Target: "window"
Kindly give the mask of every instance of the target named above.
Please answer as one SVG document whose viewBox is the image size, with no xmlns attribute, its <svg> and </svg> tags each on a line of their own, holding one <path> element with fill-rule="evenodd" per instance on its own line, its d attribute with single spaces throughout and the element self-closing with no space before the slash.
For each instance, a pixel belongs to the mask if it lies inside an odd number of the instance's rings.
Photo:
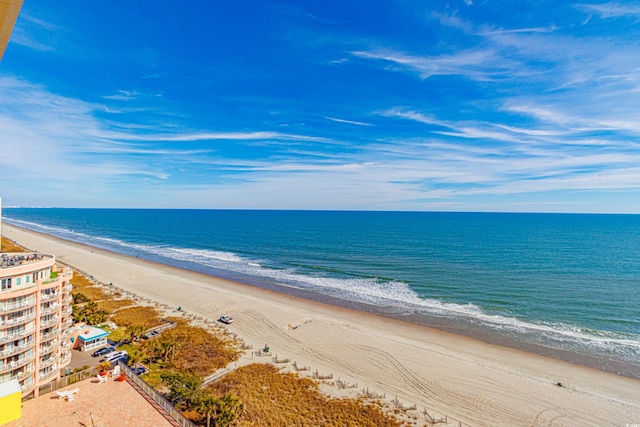
<svg viewBox="0 0 640 427">
<path fill-rule="evenodd" d="M 16 279 L 16 286 L 22 285 L 21 284 L 21 278 L 19 277 L 17 278 Z"/>
<path fill-rule="evenodd" d="M 12 288 L 12 278 L 6 278 L 1 280 L 1 290 L 7 290 Z"/>
<path fill-rule="evenodd" d="M 25 278 L 25 283 L 28 283 L 26 284 L 30 283 L 30 276 L 27 275 Z"/>
</svg>

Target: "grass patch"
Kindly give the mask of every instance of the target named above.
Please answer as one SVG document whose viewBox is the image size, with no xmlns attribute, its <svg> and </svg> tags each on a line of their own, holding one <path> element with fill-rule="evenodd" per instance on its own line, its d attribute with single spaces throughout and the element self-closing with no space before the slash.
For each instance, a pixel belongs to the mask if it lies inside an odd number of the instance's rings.
<svg viewBox="0 0 640 427">
<path fill-rule="evenodd" d="M 177 322 L 177 326 L 162 333 L 159 340 L 179 343 L 176 354 L 172 361 L 175 369 L 179 371 L 187 371 L 204 377 L 225 366 L 239 357 L 239 352 L 235 341 L 223 335 L 215 335 L 200 327 L 192 326 L 182 319 L 171 319 Z"/>
<path fill-rule="evenodd" d="M 302 378 L 292 373 L 281 373 L 274 365 L 253 364 L 241 368 L 225 377 L 220 381 L 211 385 L 210 389 L 217 395 L 229 393 L 239 397 L 245 406 L 243 415 L 237 425 L 242 426 L 306 425 L 327 426 L 344 426 L 399 427 L 403 424 L 384 411 L 381 405 L 367 402 L 361 399 L 331 398 L 319 392 L 318 383 L 308 378 Z"/>
<path fill-rule="evenodd" d="M 122 308 L 113 314 L 111 319 L 120 326 L 140 325 L 149 328 L 160 325 L 162 322 L 159 312 L 154 307 L 146 306 L 136 306 L 130 307 Z"/>
<path fill-rule="evenodd" d="M 97 285 L 83 274 L 77 271 L 73 271 L 73 277 L 70 281 L 74 288 L 78 288 L 79 289 L 87 287 L 93 287 Z"/>
<path fill-rule="evenodd" d="M 0 244 L 1 248 L 0 252 L 26 252 L 28 251 L 24 248 L 18 245 L 14 242 L 6 237 L 2 237 L 1 240 Z"/>
<path fill-rule="evenodd" d="M 117 329 L 113 330 L 110 331 L 109 340 L 113 341 L 114 342 L 120 342 L 128 338 L 128 335 L 125 327 L 118 327 Z"/>
<path fill-rule="evenodd" d="M 128 299 L 109 299 L 103 300 L 98 302 L 98 308 L 107 312 L 107 313 L 111 314 L 120 309 L 124 307 L 129 307 L 135 305 L 135 301 Z"/>
<path fill-rule="evenodd" d="M 91 287 L 84 287 L 79 290 L 72 290 L 72 295 L 80 293 L 82 294 L 90 300 L 94 301 L 103 300 L 109 297 L 104 293 L 102 289 L 96 286 Z"/>
</svg>

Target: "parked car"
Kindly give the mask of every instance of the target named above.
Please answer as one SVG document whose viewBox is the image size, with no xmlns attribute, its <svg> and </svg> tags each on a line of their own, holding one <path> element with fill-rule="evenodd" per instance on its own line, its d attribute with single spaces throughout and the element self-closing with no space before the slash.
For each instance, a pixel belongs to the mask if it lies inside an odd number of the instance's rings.
<svg viewBox="0 0 640 427">
<path fill-rule="evenodd" d="M 92 357 L 95 357 L 102 356 L 114 351 L 115 349 L 115 347 L 105 347 L 95 351 L 92 353 Z"/>
<path fill-rule="evenodd" d="M 146 369 L 143 367 L 139 367 L 135 369 L 134 372 L 137 375 L 141 375 L 146 373 Z"/>
<path fill-rule="evenodd" d="M 223 315 L 217 320 L 219 321 L 226 324 L 230 324 L 234 322 L 234 318 L 228 315 Z"/>
<path fill-rule="evenodd" d="M 101 361 L 114 362 L 120 359 L 124 359 L 123 360 L 127 358 L 128 354 L 126 350 L 121 350 L 123 351 L 115 351 L 106 355 L 105 356 Z"/>
</svg>

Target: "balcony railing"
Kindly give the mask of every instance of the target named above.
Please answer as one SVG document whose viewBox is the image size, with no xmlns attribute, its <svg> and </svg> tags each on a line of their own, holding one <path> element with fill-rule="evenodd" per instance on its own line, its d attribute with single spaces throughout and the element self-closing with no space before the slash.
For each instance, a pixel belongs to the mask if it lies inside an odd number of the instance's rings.
<svg viewBox="0 0 640 427">
<path fill-rule="evenodd" d="M 42 308 L 41 306 L 40 313 L 42 315 L 44 315 L 53 313 L 57 312 L 60 308 L 60 305 L 58 304 L 53 304 L 45 308 Z"/>
<path fill-rule="evenodd" d="M 42 293 L 40 298 L 42 302 L 44 302 L 57 299 L 57 298 L 62 294 L 57 292 L 55 293 Z"/>
<path fill-rule="evenodd" d="M 7 326 L 26 323 L 26 322 L 35 318 L 35 312 L 19 317 L 7 320 L 5 322 Z"/>
<path fill-rule="evenodd" d="M 33 341 L 30 342 L 19 346 L 14 346 L 8 349 L 7 349 L 0 351 L 0 358 L 3 358 L 11 356 L 19 353 L 24 351 L 29 348 L 33 346 Z"/>
<path fill-rule="evenodd" d="M 67 363 L 70 362 L 72 356 L 70 352 L 66 353 L 64 353 L 60 359 L 60 365 L 61 367 Z"/>
<path fill-rule="evenodd" d="M 59 358 L 60 357 L 56 355 L 40 362 L 40 368 L 45 368 L 51 366 L 57 362 Z"/>
<path fill-rule="evenodd" d="M 0 343 L 12 340 L 18 339 L 33 333 L 34 331 L 34 327 L 27 329 L 21 331 L 15 332 L 2 336 L 0 336 Z"/>
<path fill-rule="evenodd" d="M 24 393 L 26 391 L 34 385 L 33 377 L 30 377 L 21 384 L 21 389 Z"/>
<path fill-rule="evenodd" d="M 68 320 L 63 321 L 61 325 L 61 326 L 63 329 L 67 329 L 71 327 L 73 324 L 73 320 L 71 319 L 66 319 Z"/>
<path fill-rule="evenodd" d="M 50 343 L 46 345 L 42 345 L 39 349 L 39 354 L 43 355 L 51 352 L 56 350 L 59 346 L 59 344 L 58 340 L 55 340 L 50 342 Z"/>
<path fill-rule="evenodd" d="M 40 380 L 44 380 L 53 376 L 57 375 L 60 372 L 57 370 L 57 366 L 55 363 L 50 370 L 46 372 L 40 372 L 39 376 L 40 378 Z"/>
<path fill-rule="evenodd" d="M 16 379 L 20 381 L 25 378 L 28 378 L 33 373 L 33 369 L 32 367 L 19 372 L 15 372 L 7 379 L 11 380 L 12 379 Z M 33 381 L 33 377 L 31 377 L 31 384 Z"/>
<path fill-rule="evenodd" d="M 41 319 L 40 326 L 41 329 L 57 324 L 60 320 L 60 317 L 56 317 L 58 316 L 52 318 L 44 320 Z"/>
<path fill-rule="evenodd" d="M 20 359 L 19 360 L 6 363 L 1 367 L 0 368 L 0 373 L 9 371 L 17 369 L 27 364 L 33 360 L 35 355 L 31 354 Z"/>
<path fill-rule="evenodd" d="M 34 306 L 36 302 L 35 298 L 30 298 L 30 299 L 23 301 L 19 303 L 10 303 L 0 304 L 0 312 L 10 312 L 19 310 L 25 308 L 29 307 Z"/>
<path fill-rule="evenodd" d="M 73 288 L 73 285 L 69 282 L 68 282 L 62 287 L 62 291 L 65 292 L 71 292 Z"/>
<path fill-rule="evenodd" d="M 59 332 L 57 328 L 45 333 L 42 333 L 40 338 L 43 341 L 57 336 Z"/>
</svg>

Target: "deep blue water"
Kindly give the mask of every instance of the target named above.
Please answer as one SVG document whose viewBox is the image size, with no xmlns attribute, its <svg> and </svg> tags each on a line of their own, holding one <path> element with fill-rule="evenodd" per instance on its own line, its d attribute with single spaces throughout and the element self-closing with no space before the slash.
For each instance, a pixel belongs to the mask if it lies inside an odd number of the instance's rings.
<svg viewBox="0 0 640 427">
<path fill-rule="evenodd" d="M 45 209 L 5 208 L 2 217 L 8 223 L 109 250 L 264 286 L 278 286 L 282 289 L 351 304 L 418 322 L 450 325 L 536 345 L 615 360 L 640 367 L 640 216 L 626 215 L 364 212 L 80 209 Z"/>
</svg>

